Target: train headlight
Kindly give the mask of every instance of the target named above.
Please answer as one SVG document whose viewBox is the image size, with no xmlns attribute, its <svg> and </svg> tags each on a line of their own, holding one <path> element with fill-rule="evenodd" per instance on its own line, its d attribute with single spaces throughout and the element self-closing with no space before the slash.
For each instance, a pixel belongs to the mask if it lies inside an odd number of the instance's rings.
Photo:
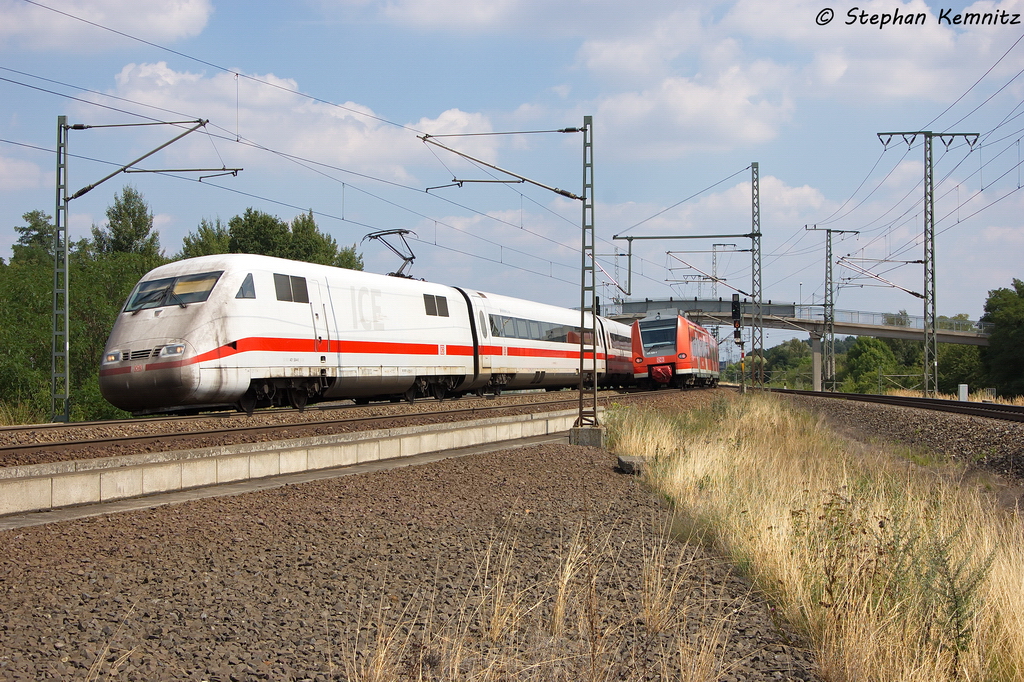
<svg viewBox="0 0 1024 682">
<path fill-rule="evenodd" d="M 173 357 L 183 355 L 185 348 L 185 344 L 172 344 L 163 347 L 160 352 L 160 357 Z"/>
<path fill-rule="evenodd" d="M 121 351 L 113 351 L 105 354 L 103 360 L 103 364 L 107 364 L 119 362 L 121 361 Z"/>
<path fill-rule="evenodd" d="M 637 357 L 639 358 L 635 358 L 635 363 L 640 364 L 644 363 L 643 362 L 643 358 L 641 357 Z"/>
<path fill-rule="evenodd" d="M 686 359 L 687 355 L 686 353 L 679 353 L 678 356 L 679 359 Z"/>
</svg>

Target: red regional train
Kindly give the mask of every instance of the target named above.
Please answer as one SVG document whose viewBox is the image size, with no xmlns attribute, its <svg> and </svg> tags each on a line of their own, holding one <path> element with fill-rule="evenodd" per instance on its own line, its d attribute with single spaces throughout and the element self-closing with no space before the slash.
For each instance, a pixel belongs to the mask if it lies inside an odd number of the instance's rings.
<svg viewBox="0 0 1024 682">
<path fill-rule="evenodd" d="M 250 412 L 256 407 L 288 404 L 301 408 L 310 402 L 351 398 L 359 402 L 448 396 L 519 389 L 557 389 L 579 385 L 580 311 L 462 288 L 249 254 L 223 254 L 178 261 L 153 269 L 137 284 L 115 322 L 102 358 L 99 379 L 102 395 L 116 407 L 138 414 L 189 412 L 230 406 Z M 603 386 L 632 384 L 630 327 L 598 316 L 597 359 L 586 359 Z"/>
<path fill-rule="evenodd" d="M 720 373 L 717 342 L 707 330 L 682 316 L 674 315 L 663 317 L 651 317 L 634 322 L 632 327 L 633 377 L 638 385 L 647 387 L 670 386 L 680 388 L 717 386 Z"/>
</svg>

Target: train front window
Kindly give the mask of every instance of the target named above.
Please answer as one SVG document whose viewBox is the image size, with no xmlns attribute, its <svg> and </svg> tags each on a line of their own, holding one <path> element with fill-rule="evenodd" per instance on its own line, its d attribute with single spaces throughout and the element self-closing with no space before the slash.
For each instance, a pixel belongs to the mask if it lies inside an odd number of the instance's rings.
<svg viewBox="0 0 1024 682">
<path fill-rule="evenodd" d="M 186 307 L 188 304 L 206 301 L 223 271 L 212 272 L 146 281 L 139 284 L 128 299 L 123 311 L 135 313 L 140 310 L 168 306 Z"/>
<path fill-rule="evenodd" d="M 658 321 L 651 323 L 640 322 L 640 331 L 644 354 L 648 356 L 655 355 L 674 355 L 676 351 L 676 323 L 674 319 L 667 321 Z"/>
</svg>

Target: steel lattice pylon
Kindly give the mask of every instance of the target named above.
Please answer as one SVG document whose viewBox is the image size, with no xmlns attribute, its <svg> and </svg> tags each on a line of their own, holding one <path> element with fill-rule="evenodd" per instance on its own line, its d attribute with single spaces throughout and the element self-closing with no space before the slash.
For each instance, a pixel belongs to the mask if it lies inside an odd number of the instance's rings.
<svg viewBox="0 0 1024 682">
<path fill-rule="evenodd" d="M 764 342 L 762 300 L 761 241 L 759 195 L 759 165 L 756 161 L 751 164 L 752 182 L 752 227 L 750 237 L 752 241 L 752 298 L 754 307 L 752 325 L 751 357 L 752 387 L 764 388 Z"/>
<path fill-rule="evenodd" d="M 936 312 L 935 257 L 934 196 L 932 132 L 926 132 L 924 136 L 924 269 L 924 337 L 923 360 L 923 391 L 925 396 L 937 394 L 938 375 L 937 356 L 937 340 L 935 332 Z"/>
<path fill-rule="evenodd" d="M 594 215 L 593 150 L 592 117 L 584 116 L 582 223 L 581 303 L 579 385 L 579 412 L 575 427 L 595 426 L 599 424 L 597 410 L 597 344 L 596 265 Z"/>
<path fill-rule="evenodd" d="M 835 318 L 833 260 L 832 237 L 833 233 L 859 234 L 859 231 L 824 228 L 820 228 L 816 226 L 804 228 L 810 231 L 826 231 L 825 284 L 825 288 L 823 318 L 823 340 L 822 389 L 832 392 L 836 392 L 835 343 Z"/>
<path fill-rule="evenodd" d="M 66 116 L 58 116 L 56 180 L 56 203 L 53 246 L 54 264 L 52 310 L 51 397 L 51 419 L 55 422 L 70 422 L 69 298 L 69 274 L 68 263 L 69 247 L 67 235 L 67 203 L 68 199 L 67 158 L 68 127 Z"/>
<path fill-rule="evenodd" d="M 886 147 L 893 136 L 900 136 L 910 147 L 920 134 L 924 141 L 924 278 L 924 338 L 923 361 L 923 391 L 925 396 L 936 395 L 938 388 L 938 363 L 936 325 L 936 278 L 933 163 L 933 138 L 939 137 L 948 148 L 957 137 L 963 137 L 972 150 L 979 138 L 979 133 L 934 133 L 930 131 L 913 131 L 909 132 L 888 132 L 876 134 Z"/>
</svg>

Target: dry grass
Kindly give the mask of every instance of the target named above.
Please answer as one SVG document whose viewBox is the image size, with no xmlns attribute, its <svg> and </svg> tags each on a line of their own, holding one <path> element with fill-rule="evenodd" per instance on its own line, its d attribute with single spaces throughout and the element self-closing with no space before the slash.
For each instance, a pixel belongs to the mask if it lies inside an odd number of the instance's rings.
<svg viewBox="0 0 1024 682">
<path fill-rule="evenodd" d="M 961 486 L 955 472 L 919 468 L 889 453 L 852 445 L 831 434 L 824 424 L 769 397 L 756 395 L 697 414 L 675 415 L 631 409 L 619 410 L 612 420 L 611 440 L 618 451 L 651 456 L 651 483 L 674 501 L 693 534 L 730 556 L 776 603 L 782 615 L 806 633 L 814 645 L 822 673 L 828 680 L 1024 680 L 1024 525 L 1018 515 L 999 510 L 980 490 Z"/>
<path fill-rule="evenodd" d="M 0 400 L 0 426 L 14 426 L 18 425 L 43 423 L 48 420 L 37 410 L 27 403 L 22 401 L 16 402 L 4 401 Z"/>
<path fill-rule="evenodd" d="M 384 682 L 404 680 L 443 682 L 488 682 L 502 680 L 543 680 L 586 681 L 663 679 L 684 682 L 709 682 L 719 679 L 737 663 L 724 660 L 730 614 L 734 612 L 713 589 L 704 590 L 700 598 L 686 595 L 681 583 L 692 578 L 693 568 L 684 546 L 672 539 L 670 528 L 640 523 L 633 530 L 642 540 L 639 588 L 633 564 L 623 558 L 623 549 L 583 524 L 567 532 L 557 549 L 558 570 L 549 584 L 527 585 L 522 577 L 528 569 L 518 551 L 519 535 L 511 526 L 498 530 L 478 558 L 475 582 L 454 610 L 441 613 L 434 594 L 418 593 L 399 608 L 381 591 L 375 608 L 363 608 L 356 638 L 329 631 L 330 638 L 340 638 L 341 662 L 328 661 L 332 676 L 336 668 L 348 682 Z M 438 575 L 435 587 L 446 582 Z M 690 619 L 695 627 L 684 627 Z"/>
<path fill-rule="evenodd" d="M 983 391 L 974 391 L 969 394 L 968 400 L 972 402 L 977 402 L 990 401 L 998 404 L 1024 406 L 1024 396 L 1010 397 L 1002 397 L 990 398 L 988 394 Z M 902 397 L 921 397 L 921 391 L 914 391 L 907 389 L 891 389 L 886 391 L 886 395 Z M 953 400 L 959 400 L 958 396 L 953 394 L 938 394 L 933 397 L 938 399 Z"/>
</svg>

